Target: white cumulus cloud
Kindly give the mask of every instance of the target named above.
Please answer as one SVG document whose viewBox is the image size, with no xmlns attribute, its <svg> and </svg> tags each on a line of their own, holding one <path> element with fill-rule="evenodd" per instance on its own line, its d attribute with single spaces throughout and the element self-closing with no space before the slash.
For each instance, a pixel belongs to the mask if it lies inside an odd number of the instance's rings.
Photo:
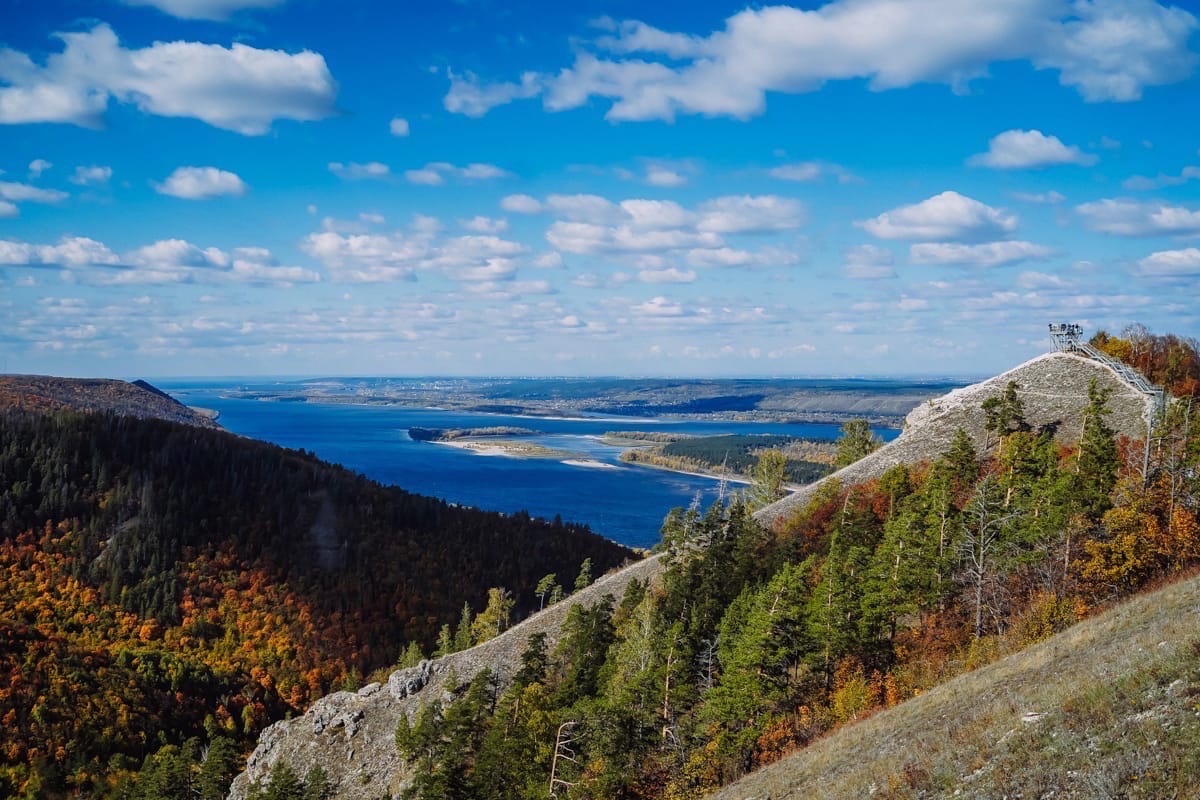
<svg viewBox="0 0 1200 800">
<path fill-rule="evenodd" d="M 35 179 L 41 176 L 42 173 L 52 168 L 53 164 L 46 159 L 38 158 L 31 161 L 28 166 L 29 175 L 31 179 Z"/>
<path fill-rule="evenodd" d="M 63 52 L 49 55 L 44 66 L 36 64 L 26 53 L 0 47 L 0 123 L 12 124 L 54 122 L 98 128 L 110 100 L 134 105 L 143 112 L 159 116 L 196 118 L 216 127 L 248 135 L 264 135 L 276 119 L 307 121 L 329 117 L 334 111 L 335 84 L 322 55 L 307 50 L 297 53 L 254 48 L 237 42 L 229 46 L 186 41 L 158 42 L 141 49 L 125 49 L 110 26 L 101 24 L 86 32 L 56 34 L 64 44 Z"/>
<path fill-rule="evenodd" d="M 1040 130 L 1021 130 L 1013 129 L 1001 133 L 990 139 L 988 152 L 970 157 L 968 165 L 1005 169 L 1034 168 L 1062 164 L 1091 165 L 1098 161 L 1098 157 L 1084 152 L 1076 146 L 1067 146 L 1055 136 L 1043 134 Z"/>
<path fill-rule="evenodd" d="M 954 191 L 946 191 L 916 204 L 899 207 L 857 224 L 877 238 L 892 240 L 928 240 L 973 241 L 993 239 L 1012 233 L 1017 228 L 1017 217 Z"/>
<path fill-rule="evenodd" d="M 1185 277 L 1200 276 L 1200 249 L 1193 247 L 1184 249 L 1161 251 L 1156 252 L 1138 261 L 1140 275 L 1150 277 Z"/>
<path fill-rule="evenodd" d="M 396 117 L 389 122 L 389 130 L 392 135 L 398 137 L 407 137 L 410 133 L 410 125 L 406 118 Z"/>
<path fill-rule="evenodd" d="M 1087 227 L 1095 231 L 1117 235 L 1135 237 L 1161 235 L 1191 235 L 1200 234 L 1200 211 L 1178 206 L 1173 206 L 1160 202 L 1141 202 L 1123 199 L 1104 199 L 1099 201 L 1078 205 L 1076 211 L 1082 216 Z"/>
<path fill-rule="evenodd" d="M 83 186 L 92 185 L 98 185 L 107 183 L 111 178 L 113 171 L 110 166 L 92 165 L 90 166 L 77 166 L 72 175 L 68 180 L 74 184 Z"/>
<path fill-rule="evenodd" d="M 704 36 L 661 30 L 636 20 L 608 21 L 609 33 L 594 41 L 592 50 L 580 47 L 572 65 L 550 73 L 526 72 L 518 82 L 485 83 L 473 75 L 450 74 L 452 84 L 443 104 L 451 111 L 480 117 L 496 106 L 540 95 L 547 111 L 581 108 L 596 96 L 611 102 L 606 115 L 611 120 L 670 120 L 681 114 L 746 118 L 763 113 L 768 93 L 809 93 L 834 80 L 865 80 L 870 89 L 880 91 L 933 82 L 960 89 L 985 76 L 993 63 L 1019 61 L 1057 72 L 1060 83 L 1075 89 L 1089 102 L 1138 100 L 1145 87 L 1177 82 L 1191 75 L 1197 61 L 1188 44 L 1199 23 L 1190 11 L 1148 0 L 1020 0 L 984 3 L 973 0 L 833 0 L 810 10 L 778 5 L 747 9 L 727 18 L 723 28 Z"/>
<path fill-rule="evenodd" d="M 188 167 L 178 167 L 161 183 L 154 184 L 158 193 L 184 199 L 207 199 L 220 196 L 243 196 L 248 188 L 239 176 L 231 172 L 212 167 Z"/>
</svg>

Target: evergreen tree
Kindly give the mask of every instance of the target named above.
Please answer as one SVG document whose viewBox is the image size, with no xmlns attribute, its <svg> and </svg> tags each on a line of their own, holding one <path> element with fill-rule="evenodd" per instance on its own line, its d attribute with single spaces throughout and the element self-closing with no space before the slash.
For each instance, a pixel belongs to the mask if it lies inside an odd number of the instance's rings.
<svg viewBox="0 0 1200 800">
<path fill-rule="evenodd" d="M 783 486 L 786 476 L 787 460 L 782 451 L 772 448 L 760 453 L 753 470 L 753 482 L 748 492 L 747 503 L 753 509 L 763 508 L 781 498 L 785 493 Z"/>
<path fill-rule="evenodd" d="M 201 800 L 223 800 L 233 779 L 237 774 L 240 762 L 240 755 L 233 741 L 223 736 L 216 736 L 212 740 L 205 754 L 196 783 Z"/>
<path fill-rule="evenodd" d="M 854 419 L 844 423 L 841 428 L 841 434 L 837 442 L 837 452 L 835 460 L 835 464 L 839 467 L 847 466 L 859 460 L 879 448 L 883 442 L 871 432 L 868 421 L 864 419 Z"/>
<path fill-rule="evenodd" d="M 403 669 L 418 666 L 421 661 L 425 660 L 425 655 L 421 648 L 419 643 L 415 641 L 411 641 L 401 655 L 397 662 L 397 667 Z"/>
<path fill-rule="evenodd" d="M 545 601 L 547 597 L 553 593 L 553 589 L 558 585 L 555 573 L 551 573 L 544 576 L 538 583 L 535 588 L 535 594 L 539 600 L 539 611 L 545 607 Z"/>
<path fill-rule="evenodd" d="M 1107 402 L 1112 390 L 1099 387 L 1094 379 L 1089 383 L 1088 394 L 1089 402 L 1084 411 L 1083 431 L 1079 446 L 1074 487 L 1080 509 L 1093 520 L 1098 520 L 1112 505 L 1110 497 L 1117 475 L 1119 460 L 1114 431 L 1105 420 L 1109 413 Z"/>
<path fill-rule="evenodd" d="M 454 652 L 459 652 L 468 649 L 473 646 L 475 642 L 472 624 L 474 615 L 469 603 L 464 603 L 457 628 L 456 628 L 453 642 L 454 646 Z"/>
<path fill-rule="evenodd" d="M 574 583 L 574 591 L 579 591 L 589 586 L 593 580 L 592 575 L 592 563 L 590 558 L 587 558 L 581 563 L 579 572 Z"/>
<path fill-rule="evenodd" d="M 500 587 L 494 587 L 489 589 L 487 606 L 473 621 L 471 629 L 475 643 L 480 643 L 494 638 L 507 629 L 515 603 L 511 593 Z"/>
</svg>

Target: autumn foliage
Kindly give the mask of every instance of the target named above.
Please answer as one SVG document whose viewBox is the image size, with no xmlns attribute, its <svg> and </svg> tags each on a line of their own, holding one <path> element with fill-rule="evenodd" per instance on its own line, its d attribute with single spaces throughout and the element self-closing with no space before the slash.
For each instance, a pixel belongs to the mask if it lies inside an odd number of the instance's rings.
<svg viewBox="0 0 1200 800">
<path fill-rule="evenodd" d="M 514 618 L 536 608 L 535 584 L 548 573 L 572 574 L 586 558 L 601 572 L 627 558 L 628 551 L 577 526 L 463 509 L 378 484 L 312 457 L 215 431 L 104 414 L 40 413 L 10 410 L 0 417 L 0 796 L 127 795 L 127 778 L 164 747 L 199 758 L 204 748 L 183 745 L 225 739 L 246 750 L 265 726 L 308 705 L 334 688 L 355 687 L 362 675 L 394 663 L 408 644 L 430 653 L 439 627 L 456 619 L 465 602 L 482 609 L 490 587 L 504 585 L 511 593 Z"/>
</svg>

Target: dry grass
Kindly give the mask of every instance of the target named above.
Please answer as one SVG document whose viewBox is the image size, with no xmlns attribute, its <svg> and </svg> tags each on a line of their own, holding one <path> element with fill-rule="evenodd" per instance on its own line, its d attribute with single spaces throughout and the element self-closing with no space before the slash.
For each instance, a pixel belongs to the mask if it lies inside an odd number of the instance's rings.
<svg viewBox="0 0 1200 800">
<path fill-rule="evenodd" d="M 713 798 L 939 798 L 1200 798 L 1200 578 L 1193 578 L 1136 598 L 1028 649 L 961 676 L 914 699 L 851 726 L 718 792 Z"/>
</svg>

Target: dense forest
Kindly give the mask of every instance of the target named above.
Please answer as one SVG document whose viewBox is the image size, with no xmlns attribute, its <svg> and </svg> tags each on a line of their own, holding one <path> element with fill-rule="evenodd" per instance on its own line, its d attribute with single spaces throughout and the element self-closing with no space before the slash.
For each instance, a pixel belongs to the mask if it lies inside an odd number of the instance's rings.
<svg viewBox="0 0 1200 800">
<path fill-rule="evenodd" d="M 416 773 L 411 796 L 421 798 L 697 798 L 847 722 L 912 697 L 952 676 L 1044 638 L 1123 596 L 1200 566 L 1200 415 L 1186 399 L 1174 403 L 1156 425 L 1146 469 L 1141 444 L 1117 438 L 1107 423 L 1107 394 L 1093 385 L 1086 410 L 1087 426 L 1079 445 L 1066 448 L 1027 424 L 1015 385 L 983 405 L 992 444 L 978 453 L 964 432 L 933 463 L 898 465 L 876 480 L 848 488 L 832 482 L 778 531 L 767 531 L 740 502 L 672 514 L 664 530 L 665 576 L 589 608 L 573 607 L 556 648 L 533 636 L 514 682 L 501 693 L 489 672 L 464 677 L 457 700 L 429 703 L 396 731 L 396 744 Z M 1165 794 L 1191 785 L 1194 774 L 1153 775 Z"/>
<path fill-rule="evenodd" d="M 467 509 L 381 485 L 307 454 L 192 426 L 106 414 L 42 413 L 9 409 L 0 417 L 0 796 L 176 796 L 160 788 L 175 777 L 187 778 L 190 796 L 221 797 L 244 752 L 267 723 L 301 711 L 331 689 L 356 687 L 369 672 L 434 649 L 439 631 L 479 609 L 504 616 L 495 627 L 535 610 L 546 600 L 548 574 L 562 575 L 568 588 L 578 572 L 600 574 L 632 556 L 631 552 L 576 525 Z"/>
<path fill-rule="evenodd" d="M 687 471 L 714 472 L 752 477 L 762 453 L 769 450 L 777 450 L 787 455 L 783 478 L 789 482 L 799 484 L 810 483 L 830 473 L 835 448 L 833 442 L 782 435 L 732 434 L 728 435 L 675 437 L 652 448 L 627 449 L 621 456 L 624 461 Z"/>
</svg>

